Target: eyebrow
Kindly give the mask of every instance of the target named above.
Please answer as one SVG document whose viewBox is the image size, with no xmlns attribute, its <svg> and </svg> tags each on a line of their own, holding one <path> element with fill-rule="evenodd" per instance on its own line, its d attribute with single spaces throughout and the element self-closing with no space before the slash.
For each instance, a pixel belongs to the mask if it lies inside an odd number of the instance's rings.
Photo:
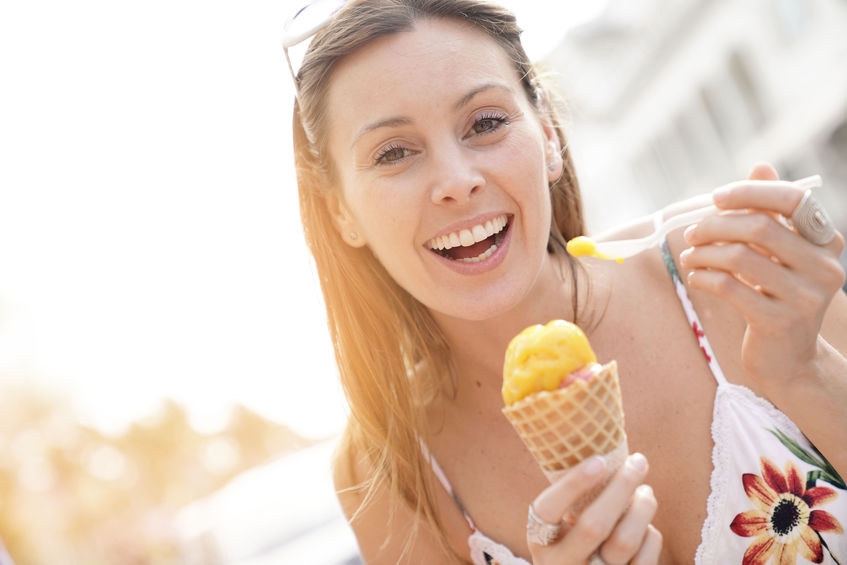
<svg viewBox="0 0 847 565">
<path fill-rule="evenodd" d="M 484 84 L 472 90 L 464 96 L 454 105 L 454 109 L 457 110 L 470 102 L 473 98 L 482 93 L 492 89 L 500 89 L 511 93 L 513 90 L 505 84 L 491 82 Z"/>
<path fill-rule="evenodd" d="M 386 127 L 397 127 L 410 124 L 413 121 L 407 117 L 392 117 L 369 124 L 360 129 L 354 137 L 351 146 L 356 144 L 360 138 L 372 131 Z M 509 87 L 500 83 L 486 83 L 472 90 L 460 98 L 454 106 L 455 111 L 467 104 L 477 96 L 482 93 L 492 89 L 498 89 L 510 92 L 514 91 Z"/>
<path fill-rule="evenodd" d="M 409 124 L 413 121 L 409 118 L 403 117 L 393 117 L 366 125 L 354 136 L 351 146 L 356 144 L 361 137 L 372 131 L 385 127 L 396 127 Z"/>
</svg>

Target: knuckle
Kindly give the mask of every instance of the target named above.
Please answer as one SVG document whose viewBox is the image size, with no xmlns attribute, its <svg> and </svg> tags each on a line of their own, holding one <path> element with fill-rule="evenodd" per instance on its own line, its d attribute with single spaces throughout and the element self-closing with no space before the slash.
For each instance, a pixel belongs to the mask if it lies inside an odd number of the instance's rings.
<svg viewBox="0 0 847 565">
<path fill-rule="evenodd" d="M 836 289 L 840 288 L 844 285 L 846 276 L 844 268 L 837 259 L 832 259 L 827 261 L 821 270 L 821 275 L 823 278 L 827 287 L 832 287 Z"/>
<path fill-rule="evenodd" d="M 847 282 L 847 272 L 842 268 L 836 278 L 836 284 L 834 285 L 836 289 L 844 287 Z"/>
<path fill-rule="evenodd" d="M 845 247 L 845 238 L 843 233 L 837 230 L 836 229 L 835 236 L 833 246 L 837 255 L 840 255 L 844 251 Z"/>
<path fill-rule="evenodd" d="M 663 544 L 663 536 L 659 530 L 651 526 L 649 530 L 642 546 L 649 549 L 649 551 L 641 551 L 630 561 L 630 565 L 651 565 L 656 562 L 659 551 Z"/>
<path fill-rule="evenodd" d="M 601 517 L 584 515 L 578 524 L 579 530 L 579 535 L 588 542 L 598 544 L 604 540 L 609 534 L 609 529 Z"/>
<path fill-rule="evenodd" d="M 603 553 L 608 556 L 610 561 L 616 562 L 619 560 L 628 561 L 630 557 L 636 554 L 640 547 L 643 541 L 642 539 L 636 539 L 632 536 L 624 536 L 613 533 L 607 541 L 603 544 Z"/>
<path fill-rule="evenodd" d="M 715 291 L 721 294 L 726 294 L 732 291 L 736 287 L 734 278 L 725 273 L 715 272 L 713 278 L 712 285 Z"/>
<path fill-rule="evenodd" d="M 795 308 L 786 313 L 786 323 L 792 324 L 807 318 L 809 314 L 825 310 L 831 301 L 834 295 L 844 284 L 844 272 L 839 268 L 831 270 L 825 274 L 820 274 L 817 282 L 814 286 L 804 285 L 796 285 L 792 302 Z"/>
<path fill-rule="evenodd" d="M 777 225 L 773 219 L 764 214 L 754 214 L 750 216 L 750 223 L 749 227 L 750 233 L 756 240 L 769 240 L 774 234 Z"/>
<path fill-rule="evenodd" d="M 794 298 L 795 303 L 798 305 L 798 308 L 789 313 L 795 315 L 793 317 L 797 318 L 802 317 L 803 313 L 816 311 L 820 307 L 822 300 L 820 294 L 813 289 L 801 286 L 795 289 Z"/>
<path fill-rule="evenodd" d="M 803 318 L 810 309 L 805 307 L 798 307 L 785 309 L 772 307 L 762 311 L 761 318 L 770 330 L 771 335 L 786 335 L 803 323 Z"/>
<path fill-rule="evenodd" d="M 749 248 L 744 244 L 732 244 L 727 246 L 726 250 L 727 254 L 727 265 L 734 270 L 737 270 L 744 266 L 748 263 L 748 252 Z"/>
</svg>

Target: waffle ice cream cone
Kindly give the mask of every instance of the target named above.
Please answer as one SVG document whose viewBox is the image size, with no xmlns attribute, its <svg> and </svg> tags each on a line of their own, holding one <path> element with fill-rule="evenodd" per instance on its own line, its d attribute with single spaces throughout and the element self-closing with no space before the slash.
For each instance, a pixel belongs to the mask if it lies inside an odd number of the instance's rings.
<svg viewBox="0 0 847 565">
<path fill-rule="evenodd" d="M 510 345 L 504 367 L 504 413 L 551 482 L 563 472 L 592 455 L 604 455 L 610 472 L 618 468 L 628 454 L 628 449 L 617 366 L 615 360 L 603 365 L 598 364 L 583 332 L 573 324 L 559 320 L 546 325 L 529 328 L 517 336 Z"/>
<path fill-rule="evenodd" d="M 503 408 L 504 413 L 544 472 L 551 479 L 592 455 L 606 455 L 609 468 L 616 468 L 622 463 L 628 452 L 616 361 L 605 365 L 590 379 L 577 381 L 564 388 L 548 391 L 539 391 Z"/>
</svg>

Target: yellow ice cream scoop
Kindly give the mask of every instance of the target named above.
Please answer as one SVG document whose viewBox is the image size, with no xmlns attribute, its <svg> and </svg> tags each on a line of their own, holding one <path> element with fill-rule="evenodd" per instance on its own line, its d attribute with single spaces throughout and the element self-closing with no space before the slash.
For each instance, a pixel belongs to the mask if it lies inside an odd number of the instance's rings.
<svg viewBox="0 0 847 565">
<path fill-rule="evenodd" d="M 576 324 L 563 320 L 554 320 L 543 325 L 539 324 L 528 327 L 513 338 L 508 347 L 505 355 L 502 394 L 505 405 L 510 405 L 535 392 L 546 390 L 550 391 L 559 388 L 563 380 L 575 371 L 597 362 L 596 357 L 585 334 Z"/>
<path fill-rule="evenodd" d="M 599 251 L 595 242 L 590 238 L 586 236 L 579 236 L 567 241 L 566 248 L 569 254 L 575 257 L 586 256 L 596 257 L 602 259 L 613 260 L 619 263 L 623 263 L 623 258 L 610 256 Z"/>
</svg>

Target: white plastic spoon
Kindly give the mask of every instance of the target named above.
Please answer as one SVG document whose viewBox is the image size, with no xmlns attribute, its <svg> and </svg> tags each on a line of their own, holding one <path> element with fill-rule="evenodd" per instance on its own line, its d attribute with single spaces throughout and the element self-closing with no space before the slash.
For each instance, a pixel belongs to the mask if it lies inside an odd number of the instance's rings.
<svg viewBox="0 0 847 565">
<path fill-rule="evenodd" d="M 712 204 L 712 194 L 708 193 L 692 199 L 692 203 L 697 203 L 698 207 L 687 212 L 672 217 L 661 225 L 650 235 L 642 238 L 621 240 L 614 240 L 597 242 L 585 236 L 580 236 L 567 242 L 567 251 L 574 256 L 582 256 L 586 255 L 621 262 L 625 259 L 652 247 L 658 244 L 667 234 L 676 229 L 695 223 L 705 217 L 717 212 L 718 208 Z M 805 190 L 820 187 L 822 183 L 821 175 L 814 175 L 792 182 Z M 743 184 L 750 181 L 738 181 L 725 186 L 729 188 L 739 184 Z"/>
</svg>

